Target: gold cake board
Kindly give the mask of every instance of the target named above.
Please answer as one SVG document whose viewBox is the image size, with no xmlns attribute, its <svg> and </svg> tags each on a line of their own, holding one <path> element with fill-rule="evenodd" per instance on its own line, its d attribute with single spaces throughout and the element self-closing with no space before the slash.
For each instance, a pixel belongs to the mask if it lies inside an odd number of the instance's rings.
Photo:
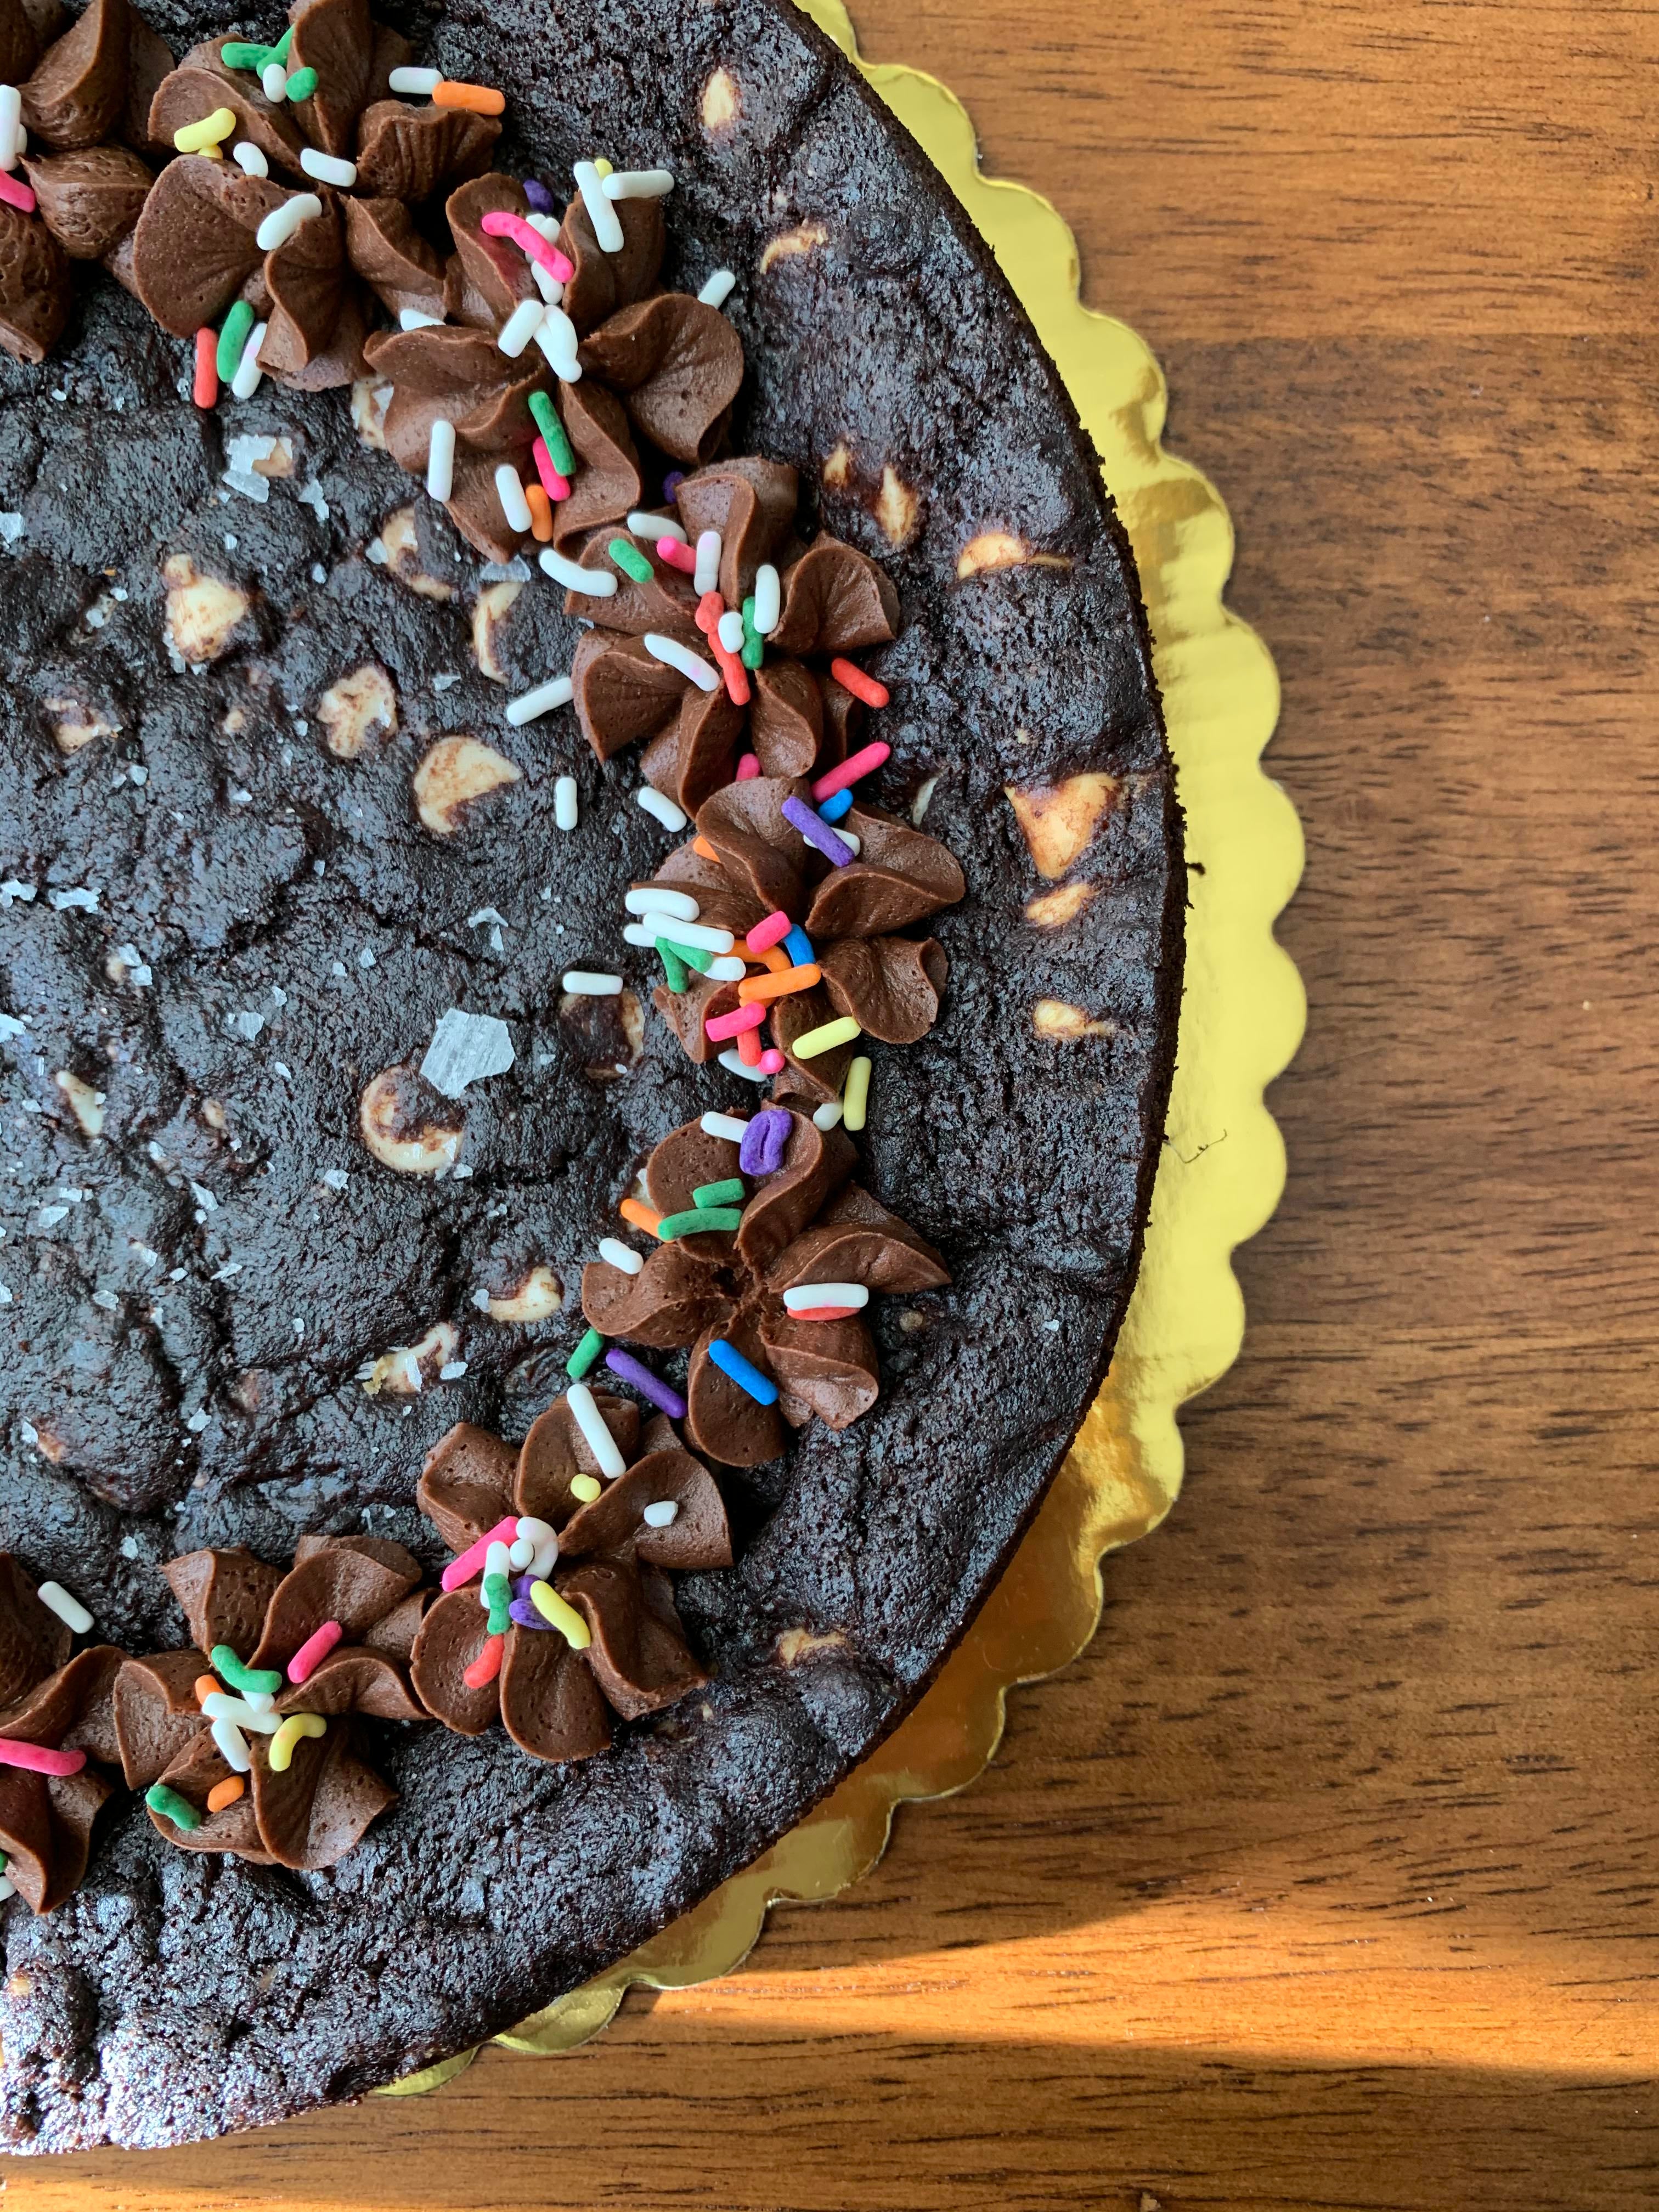
<svg viewBox="0 0 1659 2212">
<path fill-rule="evenodd" d="M 1125 325 L 1081 306 L 1076 244 L 1054 207 L 1027 187 L 980 175 L 971 118 L 945 86 L 916 70 L 862 63 L 842 0 L 802 0 L 935 163 L 993 250 L 1032 319 L 1098 450 L 1139 566 L 1194 862 L 1176 1069 L 1141 1268 L 1108 1379 L 1023 1544 L 938 1679 L 907 1721 L 797 1828 L 638 1952 L 494 2040 L 516 2051 L 568 2051 L 606 2027 L 628 1987 L 678 1988 L 729 1973 L 754 1946 L 771 1903 L 829 1899 L 880 1858 L 897 1804 L 959 1790 L 980 1774 L 1000 1740 L 1008 1687 L 1049 1674 L 1078 1656 L 1098 1625 L 1101 1556 L 1155 1529 L 1177 1497 L 1184 1462 L 1176 1411 L 1227 1370 L 1241 1346 L 1245 1313 L 1230 1254 L 1268 1220 L 1284 1187 L 1284 1148 L 1262 1093 L 1297 1048 L 1306 1012 L 1299 975 L 1271 931 L 1299 879 L 1304 848 L 1294 808 L 1259 766 L 1278 714 L 1277 673 L 1264 644 L 1221 604 L 1233 553 L 1232 524 L 1219 495 L 1200 473 L 1161 449 L 1168 391 L 1152 353 Z M 453 2077 L 477 2054 L 469 2051 L 392 2084 L 380 2094 L 419 2094 Z"/>
</svg>

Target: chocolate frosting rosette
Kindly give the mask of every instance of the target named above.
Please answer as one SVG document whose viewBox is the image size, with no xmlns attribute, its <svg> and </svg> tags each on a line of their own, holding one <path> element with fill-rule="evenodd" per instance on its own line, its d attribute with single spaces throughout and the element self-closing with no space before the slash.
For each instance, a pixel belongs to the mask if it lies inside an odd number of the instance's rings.
<svg viewBox="0 0 1659 2212">
<path fill-rule="evenodd" d="M 0 0 L 0 86 L 16 87 L 28 149 L 7 181 L 14 191 L 0 198 L 0 347 L 27 363 L 41 362 L 64 331 L 72 302 L 71 263 L 103 261 L 126 282 L 128 243 L 153 180 L 153 162 L 166 156 L 154 143 L 149 122 L 151 98 L 173 64 L 171 50 L 126 0 L 93 0 L 71 27 L 57 0 Z"/>
<path fill-rule="evenodd" d="M 163 1571 L 185 1612 L 195 1648 L 126 1661 L 115 1681 L 114 1717 L 120 1758 L 129 1786 L 144 1790 L 154 1826 L 169 1840 L 186 1850 L 229 1853 L 251 1863 L 314 1870 L 337 1863 L 397 1796 L 365 1759 L 370 1747 L 362 1723 L 423 1720 L 410 1686 L 408 1664 L 427 1600 L 417 1560 L 387 1539 L 305 1536 L 287 1573 L 242 1549 L 203 1550 L 171 1560 Z"/>
<path fill-rule="evenodd" d="M 662 1711 L 708 1679 L 687 1643 L 675 1607 L 668 1572 L 729 1566 L 732 1553 L 724 1502 L 709 1471 L 681 1446 L 667 1420 L 653 1418 L 641 1435 L 637 1406 L 579 1384 L 585 1424 L 567 1395 L 540 1416 L 518 1449 L 477 1426 L 459 1424 L 428 1454 L 416 1501 L 458 1556 L 444 1576 L 446 1592 L 428 1612 L 413 1651 L 412 1681 L 428 1711 L 458 1734 L 481 1735 L 499 1718 L 512 1740 L 532 1757 L 550 1761 L 579 1760 L 607 1748 L 612 1738 L 611 1713 L 629 1720 Z"/>
<path fill-rule="evenodd" d="M 862 1316 L 872 1291 L 912 1292 L 947 1285 L 950 1276 L 938 1252 L 852 1179 L 857 1155 L 849 1138 L 790 1108 L 769 1107 L 749 1122 L 740 1146 L 694 1121 L 670 1133 L 650 1154 L 644 1179 L 659 1243 L 632 1274 L 606 1258 L 584 1268 L 581 1303 L 589 1324 L 601 1335 L 659 1349 L 690 1347 L 684 1431 L 696 1449 L 727 1465 L 750 1467 L 777 1456 L 791 1428 L 817 1418 L 836 1431 L 848 1427 L 873 1406 L 880 1390 L 876 1346 Z"/>
<path fill-rule="evenodd" d="M 119 1768 L 111 1692 L 124 1655 L 112 1645 L 91 1644 L 71 1656 L 75 1635 L 66 1613 L 90 1626 L 83 1609 L 51 1583 L 40 1587 L 64 1609 L 46 1603 L 14 1556 L 0 1553 L 0 1848 L 5 1854 L 4 1879 L 38 1915 L 51 1911 L 76 1890 L 85 1873 L 94 1821 L 115 1786 L 105 1771 Z"/>
</svg>

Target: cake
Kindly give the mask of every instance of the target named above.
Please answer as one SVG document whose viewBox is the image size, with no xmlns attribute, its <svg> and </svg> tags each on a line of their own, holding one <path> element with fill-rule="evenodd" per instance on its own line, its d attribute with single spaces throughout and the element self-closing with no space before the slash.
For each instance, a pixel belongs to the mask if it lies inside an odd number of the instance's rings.
<svg viewBox="0 0 1659 2212">
<path fill-rule="evenodd" d="M 1018 1543 L 1103 1378 L 1136 1273 L 1175 1053 L 1184 891 L 1179 815 L 1130 549 L 1058 375 L 961 210 L 842 58 L 784 0 L 654 0 L 437 14 L 312 0 L 287 28 L 175 2 L 0 0 L 0 1109 L 6 1133 L 0 1272 L 0 1833 L 8 1852 L 0 2138 L 16 2152 L 184 2142 L 358 2096 L 506 2028 L 635 1948 L 794 1825 L 915 1703 Z"/>
</svg>

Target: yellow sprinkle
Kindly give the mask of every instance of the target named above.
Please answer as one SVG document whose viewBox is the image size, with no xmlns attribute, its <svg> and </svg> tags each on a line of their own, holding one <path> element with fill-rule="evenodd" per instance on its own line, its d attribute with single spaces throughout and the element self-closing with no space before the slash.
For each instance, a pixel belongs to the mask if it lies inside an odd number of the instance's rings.
<svg viewBox="0 0 1659 2212">
<path fill-rule="evenodd" d="M 591 1502 L 601 1494 L 602 1486 L 599 1480 L 592 1475 L 582 1474 L 572 1478 L 570 1487 L 572 1494 L 582 1503 Z"/>
<path fill-rule="evenodd" d="M 860 1033 L 860 1024 L 850 1016 L 839 1018 L 811 1030 L 794 1040 L 789 1049 L 796 1058 L 804 1060 L 813 1057 L 857 1037 Z"/>
<path fill-rule="evenodd" d="M 865 1127 L 872 1061 L 866 1056 L 860 1055 L 853 1059 L 847 1074 L 843 1099 L 843 1125 L 848 1131 L 860 1132 Z"/>
<path fill-rule="evenodd" d="M 228 107 L 222 107 L 207 117 L 175 132 L 174 143 L 177 150 L 185 153 L 217 152 L 219 143 L 229 136 L 237 127 L 236 115 Z"/>
<path fill-rule="evenodd" d="M 544 1581 L 535 1581 L 531 1583 L 530 1595 L 532 1604 L 550 1626 L 562 1633 L 570 1647 L 578 1650 L 586 1649 L 591 1642 L 590 1630 L 582 1615 Z"/>
<path fill-rule="evenodd" d="M 600 156 L 594 159 L 593 167 L 597 173 L 602 179 L 613 173 L 613 164 L 606 158 Z"/>
<path fill-rule="evenodd" d="M 284 1718 L 270 1739 L 267 1755 L 269 1766 L 273 1772 L 283 1772 L 289 1770 L 296 1743 L 301 1738 L 320 1738 L 325 1734 L 326 1723 L 320 1716 L 297 1712 Z"/>
</svg>

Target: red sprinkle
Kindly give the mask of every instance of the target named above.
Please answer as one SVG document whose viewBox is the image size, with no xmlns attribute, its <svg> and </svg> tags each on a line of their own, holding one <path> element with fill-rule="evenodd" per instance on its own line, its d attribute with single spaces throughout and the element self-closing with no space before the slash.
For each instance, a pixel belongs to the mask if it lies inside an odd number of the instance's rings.
<svg viewBox="0 0 1659 2212">
<path fill-rule="evenodd" d="M 36 197 L 27 185 L 7 172 L 0 171 L 0 201 L 15 208 L 26 215 L 33 215 L 37 209 Z"/>
<path fill-rule="evenodd" d="M 502 1664 L 505 1638 L 500 1635 L 491 1635 L 487 1638 L 480 1656 L 464 1670 L 464 1680 L 470 1688 L 481 1689 L 496 1680 Z"/>
<path fill-rule="evenodd" d="M 811 787 L 813 800 L 819 804 L 872 772 L 890 757 L 891 748 L 886 743 L 878 740 L 866 744 L 838 766 L 815 781 Z"/>
<path fill-rule="evenodd" d="M 760 775 L 760 763 L 757 756 L 751 752 L 741 755 L 736 770 L 736 781 L 751 780 Z M 769 943 L 779 941 L 775 937 L 766 940 Z M 787 934 L 786 928 L 781 934 Z"/>
<path fill-rule="evenodd" d="M 542 264 L 557 282 L 569 283 L 574 275 L 574 265 L 562 252 L 550 244 L 522 217 L 507 211 L 492 211 L 483 216 L 480 228 L 485 235 L 510 238 L 531 259 Z"/>
<path fill-rule="evenodd" d="M 198 409 L 210 410 L 216 404 L 221 392 L 217 368 L 217 334 L 211 327 L 203 327 L 196 334 L 193 401 Z"/>
<path fill-rule="evenodd" d="M 287 1672 L 289 1682 L 297 1686 L 305 1683 L 320 1662 L 342 1639 L 343 1630 L 338 1620 L 330 1620 L 322 1624 L 301 1646 L 289 1663 Z"/>
<path fill-rule="evenodd" d="M 702 594 L 694 617 L 697 629 L 712 641 L 716 638 L 718 621 L 725 611 L 723 599 L 717 590 Z"/>
<path fill-rule="evenodd" d="M 79 1772 L 86 1764 L 87 1753 L 82 1749 L 66 1751 L 55 1750 L 21 1740 L 0 1737 L 0 1765 L 20 1768 L 50 1776 L 66 1777 Z"/>
<path fill-rule="evenodd" d="M 721 641 L 716 626 L 707 633 L 708 641 L 712 653 L 723 676 L 728 694 L 732 702 L 739 707 L 748 704 L 751 696 L 748 676 L 738 657 L 730 653 Z"/>
<path fill-rule="evenodd" d="M 890 702 L 890 693 L 886 688 L 844 658 L 838 657 L 831 659 L 830 674 L 849 692 L 872 708 L 884 708 Z"/>
<path fill-rule="evenodd" d="M 696 574 L 696 556 L 693 549 L 678 538 L 665 536 L 657 541 L 656 549 L 659 557 L 665 563 L 687 574 Z"/>
<path fill-rule="evenodd" d="M 554 466 L 544 439 L 538 434 L 532 444 L 532 456 L 539 478 L 550 500 L 556 501 L 569 497 L 571 488 L 569 483 Z"/>
<path fill-rule="evenodd" d="M 745 1066 L 757 1068 L 761 1066 L 764 1056 L 757 1029 L 748 1029 L 739 1033 L 737 1039 L 738 1055 Z M 767 1010 L 762 1008 L 763 1014 Z"/>
</svg>

